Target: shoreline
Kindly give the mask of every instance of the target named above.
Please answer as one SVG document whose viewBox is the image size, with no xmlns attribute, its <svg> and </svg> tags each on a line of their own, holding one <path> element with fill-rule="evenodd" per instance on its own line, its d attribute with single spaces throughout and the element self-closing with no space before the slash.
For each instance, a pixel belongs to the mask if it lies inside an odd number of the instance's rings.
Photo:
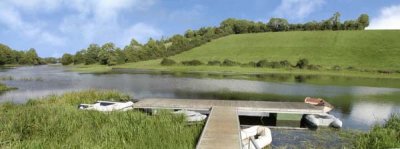
<svg viewBox="0 0 400 149">
<path fill-rule="evenodd" d="M 137 63 L 130 63 L 119 65 L 110 66 L 102 65 L 81 65 L 83 64 L 75 65 L 68 65 L 70 71 L 82 73 L 104 73 L 111 72 L 114 70 L 141 71 L 148 72 L 155 72 L 188 73 L 202 73 L 215 74 L 238 75 L 260 75 L 267 74 L 300 75 L 320 75 L 327 76 L 350 77 L 368 78 L 375 79 L 400 79 L 400 73 L 390 73 L 366 72 L 346 70 L 340 70 L 336 71 L 332 70 L 313 70 L 291 69 L 286 69 L 260 68 L 247 67 L 233 66 L 186 66 L 180 65 L 172 66 L 150 65 L 142 64 L 142 61 Z"/>
</svg>

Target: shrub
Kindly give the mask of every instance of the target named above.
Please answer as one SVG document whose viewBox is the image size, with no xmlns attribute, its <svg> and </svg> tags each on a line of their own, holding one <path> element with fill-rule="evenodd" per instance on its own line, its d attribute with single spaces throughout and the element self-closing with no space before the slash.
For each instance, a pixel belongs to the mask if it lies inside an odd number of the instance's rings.
<svg viewBox="0 0 400 149">
<path fill-rule="evenodd" d="M 341 70 L 341 67 L 337 65 L 334 66 L 330 69 L 337 71 Z"/>
<path fill-rule="evenodd" d="M 280 62 L 272 62 L 270 63 L 272 68 L 282 68 L 283 67 Z"/>
<path fill-rule="evenodd" d="M 322 67 L 319 65 L 311 65 L 313 64 L 309 65 L 308 64 L 307 69 L 312 70 L 318 70 Z"/>
<path fill-rule="evenodd" d="M 278 62 L 284 67 L 290 67 L 291 65 L 289 61 L 285 60 Z"/>
<path fill-rule="evenodd" d="M 387 74 L 394 73 L 396 71 L 388 70 L 377 70 L 378 73 L 383 73 Z"/>
<path fill-rule="evenodd" d="M 383 125 L 376 125 L 367 133 L 365 133 L 355 137 L 355 139 L 353 143 L 354 144 L 354 148 L 395 148 L 400 146 L 400 116 L 396 115 L 392 115 Z"/>
<path fill-rule="evenodd" d="M 184 65 L 193 66 L 203 65 L 203 63 L 201 61 L 197 60 L 192 60 L 190 61 L 184 61 L 180 62 Z"/>
<path fill-rule="evenodd" d="M 258 67 L 271 67 L 271 64 L 266 60 L 261 60 L 257 62 L 256 65 Z"/>
<path fill-rule="evenodd" d="M 163 59 L 160 64 L 164 66 L 170 66 L 176 64 L 176 62 L 174 60 L 166 58 L 163 58 Z"/>
<path fill-rule="evenodd" d="M 63 65 L 67 65 L 72 64 L 74 60 L 73 55 L 69 54 L 67 54 L 67 53 L 63 55 L 61 59 L 62 66 Z"/>
<path fill-rule="evenodd" d="M 214 61 L 208 61 L 208 65 L 214 66 L 217 65 L 221 65 L 221 62 L 217 60 L 212 60 Z"/>
<path fill-rule="evenodd" d="M 350 66 L 345 69 L 349 70 L 356 70 L 356 68 L 352 66 Z"/>
<path fill-rule="evenodd" d="M 306 59 L 305 58 L 298 60 L 298 62 L 296 63 L 296 67 L 302 69 L 306 68 L 309 64 L 309 61 Z"/>
<path fill-rule="evenodd" d="M 241 65 L 244 67 L 256 67 L 256 65 L 257 63 L 253 61 L 251 61 L 249 62 Z"/>
<path fill-rule="evenodd" d="M 222 64 L 224 66 L 234 66 L 241 65 L 239 64 L 241 63 L 237 62 L 227 59 L 225 59 Z"/>
</svg>

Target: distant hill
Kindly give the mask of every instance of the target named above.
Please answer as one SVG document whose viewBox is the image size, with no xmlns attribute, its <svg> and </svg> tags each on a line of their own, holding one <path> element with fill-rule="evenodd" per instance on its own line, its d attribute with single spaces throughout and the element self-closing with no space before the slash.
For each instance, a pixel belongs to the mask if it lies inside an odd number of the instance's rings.
<svg viewBox="0 0 400 149">
<path fill-rule="evenodd" d="M 232 35 L 218 39 L 196 48 L 171 57 L 173 59 L 177 61 L 190 60 L 196 59 L 206 63 L 211 60 L 221 60 L 228 59 L 241 62 L 257 61 L 262 59 L 266 59 L 272 61 L 289 60 L 292 64 L 301 58 L 305 58 L 309 60 L 310 64 L 319 65 L 326 67 L 330 67 L 337 65 L 343 67 L 347 67 L 351 66 L 356 68 L 375 69 L 391 69 L 400 70 L 400 30 L 368 30 L 366 31 L 303 31 L 281 32 L 273 32 L 253 34 L 246 34 Z"/>
</svg>

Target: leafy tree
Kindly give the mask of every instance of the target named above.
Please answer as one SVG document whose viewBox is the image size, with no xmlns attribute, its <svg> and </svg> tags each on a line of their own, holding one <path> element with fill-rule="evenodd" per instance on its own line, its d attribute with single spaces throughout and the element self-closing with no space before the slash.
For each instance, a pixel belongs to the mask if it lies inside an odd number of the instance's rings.
<svg viewBox="0 0 400 149">
<path fill-rule="evenodd" d="M 53 57 L 46 57 L 48 58 L 43 58 L 43 60 L 44 64 L 56 64 L 58 61 L 58 59 Z"/>
<path fill-rule="evenodd" d="M 99 62 L 99 53 L 101 49 L 97 44 L 90 44 L 86 51 L 84 58 L 85 63 L 86 65 L 91 64 L 93 64 Z"/>
<path fill-rule="evenodd" d="M 20 64 L 24 64 L 37 65 L 39 64 L 39 58 L 37 54 L 35 49 L 32 48 L 30 49 L 22 55 L 22 57 L 20 61 Z"/>
<path fill-rule="evenodd" d="M 347 30 L 354 30 L 358 29 L 358 23 L 356 21 L 352 20 L 348 20 L 344 22 L 344 29 Z"/>
<path fill-rule="evenodd" d="M 16 63 L 16 61 L 14 53 L 12 49 L 5 45 L 1 44 L 0 45 L 0 65 L 8 64 L 12 64 Z"/>
<path fill-rule="evenodd" d="M 309 65 L 309 61 L 308 60 L 303 58 L 304 59 L 300 59 L 296 64 L 296 67 L 301 68 L 299 69 L 304 69 L 305 68 Z"/>
<path fill-rule="evenodd" d="M 273 30 L 271 31 L 285 31 L 289 29 L 289 25 L 287 20 L 282 18 L 271 18 L 268 23 L 268 27 L 271 29 Z"/>
<path fill-rule="evenodd" d="M 76 53 L 74 56 L 74 62 L 72 63 L 76 64 L 80 64 L 85 63 L 85 57 L 86 59 L 85 55 L 86 57 L 85 53 L 86 55 L 86 50 L 84 49 L 82 50 L 81 50 L 77 52 Z"/>
<path fill-rule="evenodd" d="M 129 45 L 125 46 L 124 50 L 123 51 L 124 54 L 126 58 L 127 63 L 128 62 L 136 62 L 141 60 L 140 57 L 139 53 L 141 53 L 138 51 L 142 49 L 142 45 L 139 43 L 134 39 L 132 39 Z"/>
<path fill-rule="evenodd" d="M 110 51 L 109 56 L 109 58 L 107 64 L 111 66 L 112 65 L 122 64 L 125 63 L 125 56 L 121 49 L 118 48 L 114 51 Z"/>
<path fill-rule="evenodd" d="M 107 65 L 111 56 L 111 54 L 116 48 L 114 44 L 110 42 L 109 43 L 105 43 L 101 48 L 98 54 L 99 63 L 102 65 Z"/>
<path fill-rule="evenodd" d="M 73 55 L 66 53 L 64 54 L 63 55 L 61 59 L 62 66 L 63 65 L 68 65 L 73 63 L 74 61 Z"/>
<path fill-rule="evenodd" d="M 340 16 L 342 15 L 338 12 L 336 12 L 331 19 L 333 24 L 333 29 L 336 30 L 340 30 L 341 25 L 340 20 Z"/>
<path fill-rule="evenodd" d="M 357 21 L 359 24 L 358 29 L 362 30 L 369 26 L 369 16 L 366 14 L 362 14 L 358 17 Z"/>
</svg>

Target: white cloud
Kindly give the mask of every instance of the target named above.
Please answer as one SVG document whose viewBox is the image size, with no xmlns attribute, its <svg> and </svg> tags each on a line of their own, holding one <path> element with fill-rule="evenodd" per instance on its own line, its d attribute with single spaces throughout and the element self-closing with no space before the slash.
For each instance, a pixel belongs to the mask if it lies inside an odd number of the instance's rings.
<svg viewBox="0 0 400 149">
<path fill-rule="evenodd" d="M 150 38 L 161 38 L 162 34 L 162 31 L 150 25 L 141 22 L 132 26 L 124 33 L 124 37 L 125 37 L 119 44 L 125 45 L 129 43 L 132 38 L 134 38 L 138 41 L 142 43 L 144 43 Z"/>
<path fill-rule="evenodd" d="M 95 43 L 114 42 L 121 46 L 128 43 L 133 36 L 139 41 L 143 42 L 151 37 L 158 38 L 162 36 L 162 32 L 154 27 L 143 22 L 138 23 L 124 20 L 126 16 L 122 17 L 124 13 L 139 11 L 148 11 L 156 2 L 156 0 L 0 0 L 0 26 L 0 30 L 5 30 L 10 31 L 30 41 L 35 41 L 29 46 L 38 45 L 49 49 L 54 47 L 69 48 L 64 46 L 68 43 L 78 44 L 85 47 L 90 43 Z M 52 17 L 51 19 L 45 18 L 49 16 Z"/>
<path fill-rule="evenodd" d="M 0 25 L 2 24 L 11 30 L 24 36 L 34 39 L 39 42 L 45 41 L 47 43 L 45 44 L 54 45 L 64 45 L 64 39 L 44 30 L 43 27 L 37 24 L 24 21 L 21 16 L 21 14 L 17 10 L 12 7 L 5 7 L 4 3 L 0 3 Z"/>
<path fill-rule="evenodd" d="M 284 17 L 289 18 L 300 19 L 300 20 L 306 17 L 313 12 L 321 7 L 325 2 L 325 0 L 282 0 L 280 5 L 275 9 L 274 14 L 278 16 L 279 17 Z"/>
<path fill-rule="evenodd" d="M 156 28 L 142 22 L 136 23 L 132 25 L 121 24 L 121 14 L 125 12 L 134 10 L 137 11 L 144 11 L 149 9 L 155 2 L 154 0 L 104 0 L 96 1 L 78 0 L 74 0 L 67 6 L 71 9 L 76 11 L 63 18 L 63 20 L 59 27 L 60 31 L 66 34 L 74 34 L 79 33 L 86 43 L 102 43 L 111 41 L 116 43 L 118 46 L 122 46 L 128 43 L 133 37 L 142 42 L 146 41 L 150 37 L 159 38 L 162 32 Z"/>
<path fill-rule="evenodd" d="M 395 5 L 391 6 L 382 8 L 380 14 L 378 17 L 374 18 L 371 19 L 369 27 L 366 29 L 400 29 L 400 5 Z"/>
</svg>

